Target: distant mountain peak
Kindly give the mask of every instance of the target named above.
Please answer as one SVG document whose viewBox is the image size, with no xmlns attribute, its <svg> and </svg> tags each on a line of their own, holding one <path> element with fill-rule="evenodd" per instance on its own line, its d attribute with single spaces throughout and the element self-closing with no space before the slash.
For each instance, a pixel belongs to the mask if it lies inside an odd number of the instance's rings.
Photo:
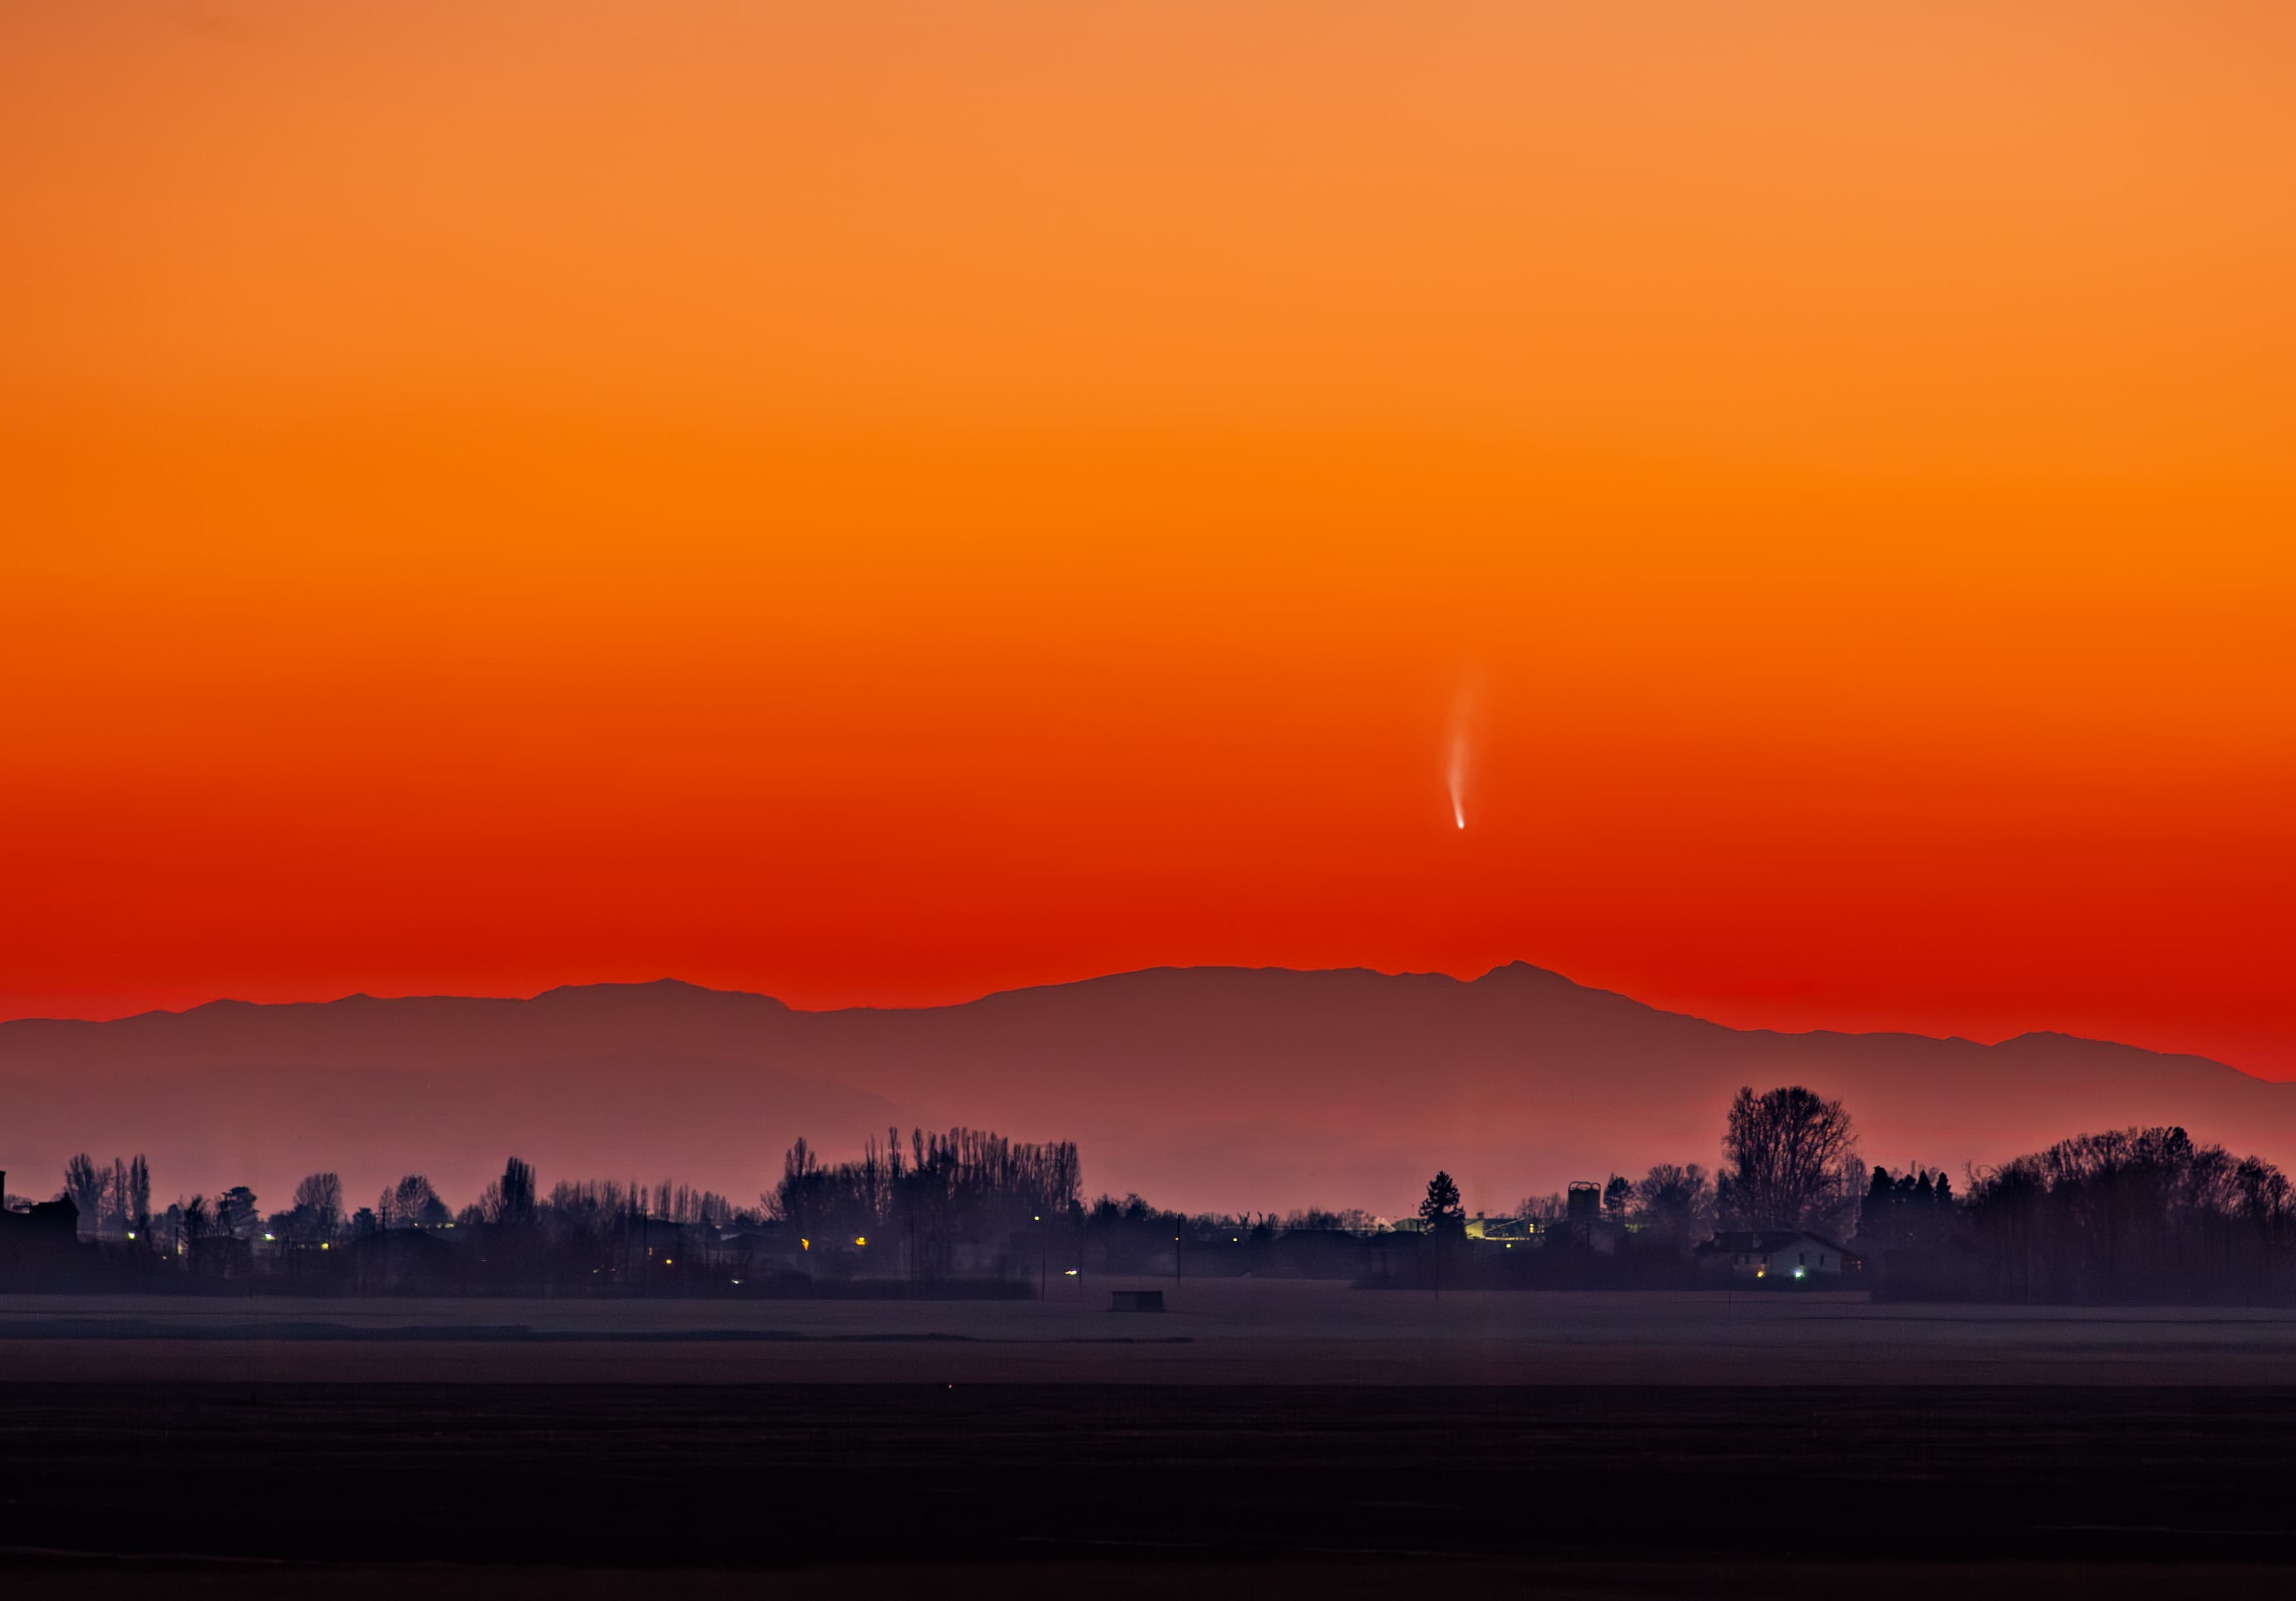
<svg viewBox="0 0 2296 1601">
<path fill-rule="evenodd" d="M 1016 1139 L 1078 1138 L 1094 1189 L 1135 1190 L 1185 1210 L 1280 1210 L 1315 1203 L 1407 1211 L 1437 1166 L 1463 1176 L 1480 1206 L 1499 1207 L 1593 1172 L 1639 1172 L 1654 1162 L 1716 1162 L 1724 1112 L 1738 1087 L 1797 1083 L 1846 1100 L 1868 1151 L 1946 1167 L 1999 1161 L 2087 1130 L 2167 1121 L 2283 1162 L 2296 1158 L 2296 1091 L 2216 1063 L 2038 1031 L 1995 1047 L 1899 1033 L 1779 1032 L 1728 1028 L 1516 960 L 1467 979 L 1435 973 L 1169 966 L 1002 991 L 966 1004 L 798 1011 L 774 997 L 674 979 L 560 986 L 525 998 L 348 996 L 329 1002 L 261 1005 L 234 1000 L 111 1022 L 0 1023 L 0 1074 L 10 1170 L 48 1173 L 78 1151 L 146 1151 L 171 1192 L 252 1183 L 266 1198 L 288 1192 L 304 1171 L 340 1170 L 357 1191 L 418 1170 L 458 1195 L 475 1193 L 513 1153 L 563 1178 L 661 1174 L 744 1195 L 771 1186 L 791 1140 L 847 1151 L 895 1122 L 992 1129 Z"/>
</svg>

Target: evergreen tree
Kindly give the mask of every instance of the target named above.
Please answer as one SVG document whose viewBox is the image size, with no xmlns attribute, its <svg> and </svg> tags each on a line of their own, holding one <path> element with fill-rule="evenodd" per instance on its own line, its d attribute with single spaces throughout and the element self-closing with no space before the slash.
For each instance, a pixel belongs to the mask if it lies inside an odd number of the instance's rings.
<svg viewBox="0 0 2296 1601">
<path fill-rule="evenodd" d="M 1418 1210 L 1430 1232 L 1440 1236 L 1464 1233 L 1464 1215 L 1459 1189 L 1447 1171 L 1439 1170 L 1429 1182 L 1426 1192 Z"/>
</svg>

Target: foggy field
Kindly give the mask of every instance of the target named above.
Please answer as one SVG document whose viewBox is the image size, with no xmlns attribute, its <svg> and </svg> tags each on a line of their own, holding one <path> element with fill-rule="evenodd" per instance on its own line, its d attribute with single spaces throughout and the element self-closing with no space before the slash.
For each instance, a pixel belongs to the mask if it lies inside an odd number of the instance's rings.
<svg viewBox="0 0 2296 1601">
<path fill-rule="evenodd" d="M 2243 1384 L 2296 1383 L 2296 1310 L 2235 1308 L 2064 1308 L 1872 1304 L 1858 1293 L 1574 1293 L 1363 1292 L 1327 1281 L 1104 1281 L 1056 1285 L 1052 1301 L 297 1300 L 273 1297 L 0 1296 L 0 1361 L 16 1380 L 665 1383 L 883 1383 L 1259 1384 Z M 1163 1288 L 1171 1309 L 1162 1315 L 1106 1311 L 1112 1286 Z"/>
</svg>

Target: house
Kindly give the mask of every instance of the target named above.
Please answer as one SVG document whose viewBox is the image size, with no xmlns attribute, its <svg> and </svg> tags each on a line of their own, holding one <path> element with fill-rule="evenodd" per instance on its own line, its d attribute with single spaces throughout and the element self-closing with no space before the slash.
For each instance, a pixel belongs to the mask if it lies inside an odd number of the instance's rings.
<svg viewBox="0 0 2296 1601">
<path fill-rule="evenodd" d="M 78 1208 L 69 1198 L 34 1203 L 28 1211 L 19 1212 L 0 1209 L 0 1285 L 9 1288 L 44 1288 L 57 1285 L 86 1261 L 78 1239 Z M 0 1194 L 4 1194 L 5 1172 L 0 1172 Z"/>
<path fill-rule="evenodd" d="M 364 1294 L 439 1294 L 468 1293 L 469 1261 L 465 1254 L 429 1229 L 410 1227 L 375 1232 L 352 1239 L 344 1249 L 341 1271 Z M 210 1251 L 217 1242 L 213 1239 L 201 1243 L 201 1252 Z"/>
<path fill-rule="evenodd" d="M 1718 1232 L 1693 1253 L 1702 1272 L 1715 1278 L 1785 1283 L 1839 1278 L 1844 1273 L 1859 1271 L 1863 1262 L 1830 1238 L 1808 1230 L 1776 1228 Z"/>
<path fill-rule="evenodd" d="M 1372 1248 L 1365 1240 L 1344 1229 L 1290 1229 L 1278 1236 L 1267 1248 L 1264 1270 L 1272 1276 L 1318 1279 L 1357 1279 L 1365 1274 Z"/>
</svg>

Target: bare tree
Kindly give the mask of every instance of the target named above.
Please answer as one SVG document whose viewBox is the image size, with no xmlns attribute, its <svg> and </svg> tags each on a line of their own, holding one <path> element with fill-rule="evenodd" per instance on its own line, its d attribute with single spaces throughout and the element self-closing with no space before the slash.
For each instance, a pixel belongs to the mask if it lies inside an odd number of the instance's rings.
<svg viewBox="0 0 2296 1601">
<path fill-rule="evenodd" d="M 177 1234 L 178 1248 L 191 1270 L 196 1272 L 200 1265 L 201 1245 L 210 1231 L 210 1216 L 206 1196 L 195 1195 L 182 1206 Z"/>
<path fill-rule="evenodd" d="M 2291 1185 L 2286 1176 L 2270 1163 L 2252 1155 L 2241 1162 L 2234 1173 L 2234 1190 L 2242 1216 L 2257 1227 L 2259 1235 L 2268 1241 L 2276 1240 L 2291 1212 Z"/>
<path fill-rule="evenodd" d="M 2296 1287 L 2296 1256 L 2289 1252 L 2288 1178 L 2261 1158 L 2234 1159 L 2219 1145 L 2196 1144 L 2183 1128 L 2164 1126 L 2087 1133 L 1973 1176 L 1969 1201 L 1956 1208 L 1956 1221 L 1968 1223 L 1972 1263 L 1988 1293 L 2041 1301 L 2178 1300 L 2197 1302 L 2261 1293 L 2280 1300 Z"/>
<path fill-rule="evenodd" d="M 294 1193 L 293 1206 L 297 1229 L 303 1238 L 313 1241 L 330 1241 L 341 1230 L 343 1217 L 342 1185 L 339 1176 L 332 1171 L 310 1174 L 299 1182 Z"/>
<path fill-rule="evenodd" d="M 537 1182 L 534 1168 L 521 1160 L 512 1156 L 508 1161 L 499 1185 L 497 1215 L 491 1220 L 515 1225 L 529 1221 L 535 1211 L 537 1202 Z"/>
<path fill-rule="evenodd" d="M 434 1227 L 452 1218 L 426 1176 L 411 1174 L 403 1177 L 378 1205 L 378 1211 L 385 1216 L 385 1227 Z"/>
<path fill-rule="evenodd" d="M 1726 1211 L 1742 1227 L 1819 1227 L 1827 1226 L 1860 1192 L 1863 1169 L 1857 1162 L 1851 1120 L 1840 1101 L 1824 1098 L 1804 1087 L 1776 1088 L 1759 1095 L 1742 1087 L 1731 1105 L 1724 1142 Z"/>
<path fill-rule="evenodd" d="M 895 1129 L 883 1145 L 870 1138 L 860 1159 L 827 1165 L 801 1137 L 786 1153 L 782 1181 L 761 1197 L 767 1212 L 811 1250 L 835 1240 L 840 1250 L 878 1251 L 898 1240 L 912 1277 L 935 1279 L 949 1271 L 958 1241 L 995 1242 L 1024 1229 L 1037 1244 L 1039 1269 L 1051 1227 L 1071 1224 L 1082 1215 L 1081 1170 L 1074 1142 L 1017 1143 L 991 1131 L 959 1128 L 939 1134 L 914 1129 L 906 1153 Z M 703 1191 L 671 1198 L 681 1221 L 726 1220 L 735 1211 L 727 1198 Z"/>
<path fill-rule="evenodd" d="M 1656 1163 L 1634 1187 L 1634 1207 L 1636 1219 L 1653 1239 L 1679 1250 L 1688 1247 L 1710 1231 L 1715 1210 L 1712 1183 L 1699 1164 Z"/>
<path fill-rule="evenodd" d="M 801 1135 L 785 1154 L 783 1178 L 775 1189 L 760 1197 L 772 1215 L 800 1236 L 808 1236 L 814 1232 L 828 1195 L 831 1176 Z"/>
<path fill-rule="evenodd" d="M 1305 1231 L 1320 1232 L 1327 1231 L 1367 1234 L 1373 1232 L 1376 1225 L 1371 1214 L 1358 1207 L 1337 1210 L 1311 1206 L 1292 1211 L 1282 1219 L 1281 1228 L 1287 1233 Z M 1134 1196 L 1129 1198 L 1145 1210 L 1145 1204 Z M 1107 1197 L 1103 1196 L 1101 1205 L 1111 1205 Z"/>
<path fill-rule="evenodd" d="M 110 1173 L 97 1166 L 87 1154 L 83 1153 L 69 1158 L 64 1175 L 64 1190 L 78 1210 L 80 1232 L 94 1234 L 100 1229 L 102 1208 L 110 1187 Z"/>
<path fill-rule="evenodd" d="M 144 1156 L 139 1153 L 130 1162 L 127 1177 L 128 1192 L 127 1204 L 130 1227 L 140 1236 L 148 1237 L 151 1223 L 151 1180 L 148 1164 Z"/>
<path fill-rule="evenodd" d="M 1516 1216 L 1545 1223 L 1561 1219 L 1566 1215 L 1567 1204 L 1565 1195 L 1560 1192 L 1550 1192 L 1545 1195 L 1526 1196 L 1517 1203 Z"/>
</svg>

